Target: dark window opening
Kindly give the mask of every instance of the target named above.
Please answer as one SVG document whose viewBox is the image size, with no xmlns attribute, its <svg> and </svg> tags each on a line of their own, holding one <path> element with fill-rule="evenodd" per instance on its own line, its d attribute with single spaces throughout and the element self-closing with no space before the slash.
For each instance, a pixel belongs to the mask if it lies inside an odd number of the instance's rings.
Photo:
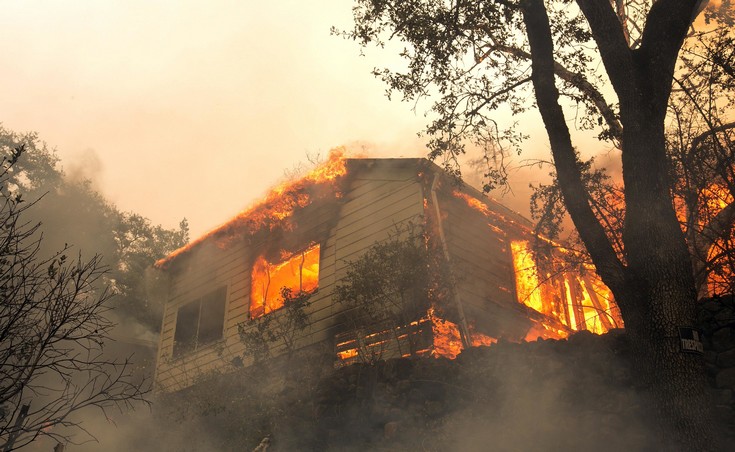
<svg viewBox="0 0 735 452">
<path fill-rule="evenodd" d="M 176 357 L 191 352 L 202 346 L 215 342 L 223 337 L 226 297 L 226 287 L 221 287 L 183 306 L 178 309 L 174 339 L 174 349 L 172 354 Z"/>
</svg>

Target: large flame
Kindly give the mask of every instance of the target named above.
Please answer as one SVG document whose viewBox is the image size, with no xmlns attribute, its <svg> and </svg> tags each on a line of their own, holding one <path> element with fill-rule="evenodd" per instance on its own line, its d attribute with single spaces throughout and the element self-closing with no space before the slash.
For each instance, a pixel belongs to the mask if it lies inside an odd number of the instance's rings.
<svg viewBox="0 0 735 452">
<path fill-rule="evenodd" d="M 285 301 L 282 295 L 283 288 L 289 289 L 292 293 L 309 292 L 316 290 L 318 286 L 319 270 L 320 246 L 317 244 L 302 252 L 289 256 L 282 262 L 275 264 L 268 263 L 263 255 L 255 261 L 252 272 L 251 281 L 250 316 L 256 318 L 276 310 L 284 306 Z"/>
<path fill-rule="evenodd" d="M 530 330 L 526 339 L 533 340 L 539 337 L 546 338 L 565 338 L 569 332 L 584 329 L 598 334 L 602 334 L 621 324 L 615 313 L 616 309 L 610 291 L 597 277 L 592 266 L 588 265 L 584 266 L 583 273 L 564 271 L 558 257 L 551 256 L 552 269 L 541 277 L 534 253 L 529 241 L 512 241 L 511 246 L 515 275 L 518 301 L 568 329 L 559 328 L 553 324 L 538 324 Z"/>
<path fill-rule="evenodd" d="M 568 336 L 569 332 L 584 329 L 601 334 L 622 323 L 613 313 L 616 309 L 609 289 L 600 281 L 591 265 L 584 266 L 584 275 L 568 271 L 560 271 L 563 267 L 561 260 L 556 254 L 563 254 L 571 252 L 553 241 L 537 235 L 527 226 L 511 219 L 489 208 L 488 204 L 468 194 L 455 190 L 452 195 L 463 200 L 471 208 L 489 218 L 511 224 L 552 246 L 551 267 L 542 273 L 539 268 L 534 252 L 528 240 L 519 240 L 511 241 L 510 245 L 514 268 L 517 298 L 519 302 L 544 315 L 550 322 L 540 323 L 531 328 L 526 339 L 531 340 L 538 338 L 562 338 Z M 503 233 L 498 227 L 492 224 L 487 225 L 497 232 Z"/>
<path fill-rule="evenodd" d="M 436 315 L 434 308 L 431 308 L 428 312 L 428 318 L 432 321 L 433 343 L 433 349 L 432 356 L 437 357 L 443 357 L 453 359 L 461 352 L 463 348 L 459 329 L 455 323 L 441 318 Z"/>
<path fill-rule="evenodd" d="M 236 231 L 242 231 L 252 234 L 264 228 L 274 229 L 278 227 L 288 230 L 292 226 L 288 221 L 295 211 L 310 204 L 312 200 L 307 193 L 309 188 L 316 185 L 334 183 L 346 173 L 345 154 L 344 147 L 331 150 L 327 160 L 299 179 L 288 181 L 270 190 L 264 199 L 244 210 L 227 222 L 156 262 L 155 267 L 162 267 L 169 263 L 177 257 L 189 251 L 211 237 L 220 237 Z"/>
<path fill-rule="evenodd" d="M 541 295 L 541 286 L 537 268 L 527 241 L 512 241 L 511 245 L 516 283 L 516 289 L 518 300 L 529 307 L 543 313 L 544 307 Z"/>
<path fill-rule="evenodd" d="M 432 322 L 433 342 L 432 356 L 437 358 L 442 357 L 450 359 L 454 359 L 461 353 L 464 348 L 461 338 L 460 331 L 458 325 L 437 315 L 436 311 L 432 306 L 427 313 L 427 318 Z M 497 342 L 497 339 L 491 337 L 476 331 L 470 324 L 470 347 L 489 346 Z"/>
<path fill-rule="evenodd" d="M 515 278 L 516 294 L 519 302 L 540 313 L 548 320 L 534 325 L 527 334 L 526 340 L 534 340 L 538 338 L 565 338 L 572 331 L 584 329 L 600 334 L 622 324 L 620 319 L 614 317 L 615 307 L 610 290 L 600 281 L 591 265 L 584 266 L 584 275 L 562 270 L 563 266 L 559 255 L 571 252 L 552 240 L 536 235 L 531 228 L 493 209 L 485 202 L 459 190 L 454 190 L 453 195 L 457 198 L 462 199 L 470 208 L 490 219 L 488 226 L 499 234 L 505 234 L 499 226 L 507 225 L 518 228 L 552 247 L 551 268 L 540 271 L 534 251 L 527 240 L 515 240 L 510 243 Z"/>
</svg>

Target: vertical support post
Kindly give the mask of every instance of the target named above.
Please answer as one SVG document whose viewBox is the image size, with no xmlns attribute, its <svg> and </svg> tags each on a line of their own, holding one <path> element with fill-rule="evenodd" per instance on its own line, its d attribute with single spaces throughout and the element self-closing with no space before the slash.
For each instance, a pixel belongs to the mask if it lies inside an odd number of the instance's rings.
<svg viewBox="0 0 735 452">
<path fill-rule="evenodd" d="M 584 285 L 584 289 L 588 294 L 595 308 L 598 312 L 598 315 L 602 323 L 606 330 L 614 329 L 614 326 L 611 320 L 610 314 L 604 307 L 600 301 L 588 276 L 584 275 L 582 279 Z"/>
<path fill-rule="evenodd" d="M 577 278 L 573 274 L 565 273 L 564 277 L 569 287 L 570 303 L 573 307 L 578 331 L 582 331 L 587 329 L 586 320 L 582 304 L 582 297 L 580 296 Z"/>
<path fill-rule="evenodd" d="M 576 315 L 569 303 L 564 282 L 564 276 L 556 274 L 552 277 L 557 289 L 562 311 L 564 314 L 568 328 L 572 331 L 578 331 L 577 324 Z"/>
<path fill-rule="evenodd" d="M 454 296 L 460 321 L 459 324 L 460 338 L 464 349 L 471 347 L 471 337 L 462 302 L 457 286 L 456 279 L 451 264 L 451 259 L 442 222 L 441 213 L 436 192 L 436 187 L 439 180 L 438 174 L 435 172 L 433 175 L 433 179 L 431 187 L 431 191 L 432 201 L 434 205 L 438 230 L 441 243 L 444 255 L 449 267 L 448 267 L 450 283 L 453 288 Z"/>
</svg>

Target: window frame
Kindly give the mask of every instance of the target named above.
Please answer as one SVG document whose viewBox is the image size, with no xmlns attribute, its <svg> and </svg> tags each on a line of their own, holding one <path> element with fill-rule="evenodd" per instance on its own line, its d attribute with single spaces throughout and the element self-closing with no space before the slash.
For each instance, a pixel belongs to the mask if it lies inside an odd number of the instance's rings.
<svg viewBox="0 0 735 452">
<path fill-rule="evenodd" d="M 254 275 L 256 266 L 259 265 L 259 261 L 263 260 L 269 269 L 275 267 L 279 267 L 299 255 L 305 256 L 311 251 L 316 250 L 317 258 L 317 269 L 316 284 L 312 289 L 304 292 L 312 294 L 317 293 L 319 289 L 319 283 L 321 282 L 322 250 L 322 242 L 310 242 L 306 247 L 298 248 L 287 258 L 274 263 L 265 258 L 265 253 L 259 255 L 252 260 L 250 268 L 250 289 L 248 309 L 248 316 L 249 320 L 255 320 L 277 312 L 283 308 L 283 304 L 274 309 L 268 309 L 267 301 L 270 290 L 276 290 L 279 295 L 282 287 L 273 289 L 269 287 L 263 295 L 265 299 L 258 309 L 263 312 L 258 315 L 253 315 L 254 298 L 253 300 L 254 290 Z M 300 282 L 305 268 L 301 267 Z M 301 286 L 298 290 L 303 290 L 303 283 L 299 282 Z M 296 293 L 295 289 L 291 288 Z"/>
<path fill-rule="evenodd" d="M 218 286 L 212 290 L 207 291 L 184 304 L 179 305 L 176 310 L 176 317 L 174 325 L 172 352 L 172 358 L 180 358 L 217 343 L 225 339 L 225 328 L 229 290 L 229 286 L 225 284 Z M 203 311 L 212 312 L 211 306 L 207 308 L 208 303 L 216 307 L 216 314 L 222 312 L 220 316 L 209 316 L 209 320 L 215 319 L 214 328 L 206 329 L 207 337 L 206 341 L 201 341 L 202 333 L 202 315 Z M 196 310 L 195 322 L 190 321 L 182 325 L 182 310 L 191 310 L 190 316 Z M 182 326 L 193 327 L 193 333 L 182 330 Z M 183 342 L 182 336 L 188 339 Z M 194 305 L 197 309 L 191 309 Z M 215 320 L 220 317 L 221 320 Z"/>
</svg>

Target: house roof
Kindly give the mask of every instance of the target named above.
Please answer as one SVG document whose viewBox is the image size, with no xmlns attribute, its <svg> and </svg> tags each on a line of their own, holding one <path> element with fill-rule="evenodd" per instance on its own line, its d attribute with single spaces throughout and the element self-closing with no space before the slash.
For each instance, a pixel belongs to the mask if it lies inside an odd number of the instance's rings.
<svg viewBox="0 0 735 452">
<path fill-rule="evenodd" d="M 341 190 L 345 180 L 357 178 L 366 172 L 378 172 L 411 168 L 415 168 L 418 175 L 431 173 L 436 177 L 444 177 L 444 186 L 452 185 L 455 193 L 478 201 L 476 208 L 483 209 L 482 204 L 490 212 L 500 214 L 509 222 L 527 229 L 532 228 L 532 223 L 520 214 L 506 207 L 496 200 L 485 195 L 473 187 L 453 179 L 438 166 L 424 158 L 345 158 L 342 150 L 331 151 L 328 159 L 303 176 L 288 180 L 270 189 L 263 198 L 238 213 L 228 221 L 214 228 L 156 262 L 154 266 L 160 269 L 167 268 L 180 258 L 196 249 L 209 240 L 228 235 L 252 233 L 266 226 L 272 229 L 278 225 L 288 222 L 294 211 L 309 205 L 312 201 L 310 193 L 317 189 L 326 188 L 335 192 Z"/>
</svg>

